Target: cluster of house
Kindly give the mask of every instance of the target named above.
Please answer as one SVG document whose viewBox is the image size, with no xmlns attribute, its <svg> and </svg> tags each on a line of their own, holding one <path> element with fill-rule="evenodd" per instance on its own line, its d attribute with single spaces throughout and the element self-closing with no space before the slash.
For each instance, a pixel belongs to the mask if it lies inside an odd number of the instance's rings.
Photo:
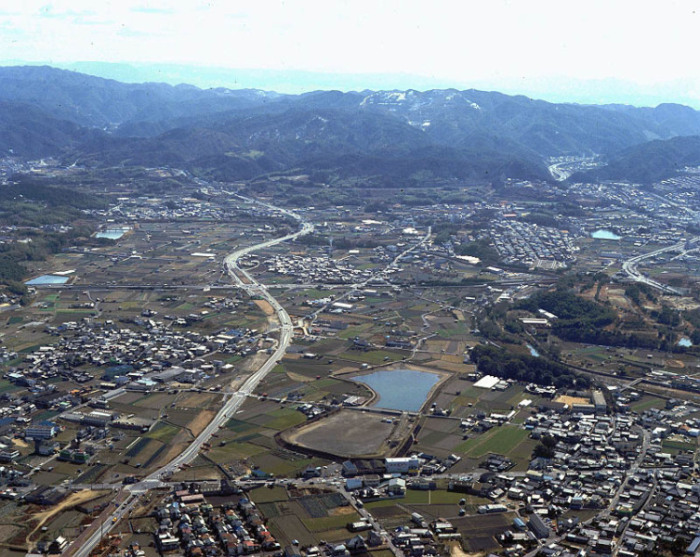
<svg viewBox="0 0 700 557">
<path fill-rule="evenodd" d="M 61 412 L 60 418 L 80 425 L 96 439 L 103 438 L 109 427 L 143 430 L 151 426 L 153 421 L 133 416 L 122 416 L 108 410 L 109 393 L 118 394 L 124 389 L 147 391 L 165 388 L 167 382 L 193 383 L 233 367 L 218 360 L 205 361 L 200 356 L 233 351 L 242 355 L 256 351 L 259 344 L 264 343 L 255 330 L 237 329 L 210 335 L 201 335 L 195 332 L 176 333 L 156 323 L 146 333 L 118 327 L 109 322 L 102 324 L 83 321 L 64 323 L 54 331 L 62 337 L 55 345 L 41 347 L 24 357 L 24 361 L 6 373 L 3 377 L 18 386 L 26 388 L 26 392 L 3 393 L 0 397 L 0 434 L 19 435 L 34 443 L 35 453 L 48 456 L 61 449 L 53 439 L 60 429 L 57 424 L 36 418 L 43 410 L 57 410 Z M 0 444 L 0 462 L 11 462 L 21 456 L 11 442 Z M 54 382 L 56 377 L 93 385 L 63 390 Z M 84 450 L 62 456 L 64 460 L 81 463 L 90 459 Z M 75 411 L 71 409 L 90 399 L 91 410 Z M 102 366 L 101 377 L 94 376 L 94 366 Z M 94 395 L 106 392 L 100 398 Z"/>
<path fill-rule="evenodd" d="M 358 269 L 347 264 L 347 260 L 340 262 L 325 256 L 278 255 L 263 262 L 268 272 L 293 277 L 303 282 L 333 284 L 351 284 L 359 282 L 372 276 L 372 271 L 368 269 Z"/>
<path fill-rule="evenodd" d="M 663 447 L 669 433 L 688 430 L 686 423 L 676 421 L 673 427 L 658 425 L 659 415 L 672 415 L 672 411 L 650 410 L 639 416 L 627 415 L 611 416 L 576 413 L 564 416 L 553 411 L 541 412 L 529 418 L 526 423 L 534 438 L 550 436 L 551 454 L 534 458 L 525 476 L 499 475 L 486 478 L 486 483 L 469 485 L 469 492 L 498 501 L 517 501 L 523 511 L 539 517 L 545 527 L 537 537 L 547 539 L 551 532 L 557 538 L 541 550 L 543 555 L 563 556 L 585 554 L 631 557 L 680 544 L 691 548 L 700 526 L 700 485 L 693 478 L 693 450 L 685 451 L 675 442 Z M 583 509 L 596 510 L 596 518 L 582 523 L 561 520 L 562 514 Z M 511 556 L 524 554 L 528 547 L 518 535 L 501 538 Z"/>
<path fill-rule="evenodd" d="M 63 391 L 47 381 L 60 376 L 78 383 L 86 383 L 96 379 L 92 370 L 96 366 L 103 367 L 101 389 L 108 390 L 126 386 L 131 389 L 147 391 L 158 388 L 160 384 L 172 380 L 191 383 L 219 371 L 223 372 L 230 368 L 218 360 L 204 361 L 200 357 L 217 353 L 234 353 L 244 356 L 256 352 L 265 342 L 254 329 L 224 331 L 210 335 L 202 335 L 194 331 L 178 332 L 168 328 L 160 322 L 153 322 L 145 332 L 116 327 L 112 322 L 99 323 L 84 321 L 65 323 L 54 331 L 62 336 L 55 345 L 41 346 L 33 353 L 26 355 L 23 362 L 6 374 L 5 378 L 16 384 L 27 388 L 31 394 L 29 401 L 37 407 L 67 410 L 81 400 L 79 391 Z M 0 415 L 16 415 L 15 407 L 3 405 L 0 409 Z"/>
<path fill-rule="evenodd" d="M 114 361 L 140 368 L 141 372 L 160 371 L 172 365 L 185 365 L 198 357 L 218 351 L 245 355 L 254 351 L 253 344 L 260 339 L 256 331 L 247 330 L 230 332 L 224 331 L 210 335 L 203 335 L 193 331 L 181 332 L 170 328 L 162 322 L 149 319 L 143 323 L 146 331 L 139 331 L 127 328 L 120 328 L 110 321 L 102 323 L 91 321 L 64 324 L 51 331 L 61 335 L 60 341 L 53 345 L 40 347 L 37 351 L 27 355 L 19 373 L 35 378 L 43 378 L 44 374 L 62 375 L 81 383 L 75 374 L 86 375 L 84 371 L 76 369 L 83 365 L 96 366 L 110 366 Z M 88 381 L 92 378 L 88 373 Z"/>
<path fill-rule="evenodd" d="M 342 472 L 345 477 L 345 490 L 352 492 L 356 499 L 364 501 L 378 500 L 388 498 L 403 497 L 407 489 L 420 490 L 430 490 L 436 488 L 436 484 L 424 477 L 437 473 L 444 473 L 462 458 L 456 455 L 451 455 L 444 459 L 423 453 L 417 453 L 406 457 L 400 457 L 386 458 L 382 461 L 366 460 L 355 460 L 343 462 Z"/>
<path fill-rule="evenodd" d="M 438 518 L 428 523 L 424 517 L 418 513 L 414 512 L 411 517 L 411 524 L 397 527 L 391 534 L 392 543 L 397 548 L 407 557 L 420 557 L 440 554 L 440 546 L 447 542 L 460 540 L 461 536 L 454 525 L 444 518 Z"/>
<path fill-rule="evenodd" d="M 566 231 L 555 228 L 511 220 L 503 218 L 494 222 L 490 233 L 496 249 L 504 262 L 509 263 L 518 263 L 530 266 L 540 261 L 554 261 L 564 264 L 574 261 L 580 248 L 575 245 L 573 237 Z"/>
<path fill-rule="evenodd" d="M 526 519 L 516 523 L 499 538 L 504 547 L 501 553 L 514 556 L 527 554 L 537 539 L 544 540 L 543 555 L 578 555 L 583 550 L 592 555 L 609 555 L 612 551 L 624 557 L 630 557 L 673 545 L 687 547 L 695 553 L 700 547 L 700 486 L 694 478 L 694 451 L 698 430 L 694 405 L 669 401 L 667 409 L 652 409 L 636 414 L 607 415 L 608 404 L 600 391 L 593 391 L 584 396 L 542 401 L 539 410 L 534 410 L 523 425 L 547 450 L 539 451 L 526 472 L 506 473 L 514 463 L 504 456 L 492 454 L 479 466 L 491 470 L 476 482 L 469 478 L 451 481 L 448 489 L 490 499 L 492 503 L 480 507 L 478 511 L 485 514 L 505 512 L 516 507 Z M 426 463 L 416 455 L 400 459 L 387 459 L 383 465 L 374 461 L 349 461 L 342 464 L 347 487 L 361 501 L 400 496 L 407 489 L 424 487 L 411 485 L 412 479 Z M 564 518 L 565 514 L 582 510 L 596 511 L 595 518 L 584 522 Z M 429 481 L 416 477 L 430 490 Z"/>
<path fill-rule="evenodd" d="M 605 200 L 609 206 L 596 209 L 596 215 L 584 224 L 589 228 L 614 226 L 629 241 L 643 243 L 650 240 L 672 243 L 681 239 L 685 234 L 685 228 L 693 219 L 687 211 L 678 211 L 678 206 L 643 187 L 627 183 L 617 183 L 607 182 L 603 188 L 600 184 L 574 184 L 569 192 L 577 196 Z M 620 227 L 619 215 L 622 210 L 627 217 L 639 217 L 644 219 L 645 225 L 642 230 L 637 226 Z M 678 198 L 678 201 L 683 201 L 685 207 L 690 208 L 689 202 L 694 200 Z"/>
<path fill-rule="evenodd" d="M 354 478 L 362 475 L 366 481 L 374 477 L 385 477 L 385 479 L 402 475 L 414 477 L 419 475 L 426 476 L 436 473 L 443 473 L 462 459 L 458 455 L 452 455 L 442 458 L 423 452 L 416 452 L 404 457 L 389 457 L 382 459 L 355 459 L 344 461 L 342 465 L 342 475 L 347 478 Z"/>
<path fill-rule="evenodd" d="M 230 556 L 247 555 L 280 549 L 280 545 L 268 530 L 262 517 L 254 503 L 243 497 L 236 504 L 229 504 L 217 509 L 207 503 L 203 493 L 192 493 L 188 490 L 176 491 L 172 501 L 156 509 L 155 514 L 160 524 L 155 534 L 157 546 L 161 552 L 178 552 L 190 556 Z"/>
<path fill-rule="evenodd" d="M 548 544 L 540 551 L 544 556 L 561 557 L 578 555 L 582 552 L 592 555 L 617 555 L 621 557 L 634 557 L 654 554 L 699 555 L 700 544 L 700 485 L 679 469 L 643 469 L 629 476 L 622 487 L 617 504 L 612 510 L 611 514 L 603 513 L 585 524 L 580 524 L 569 531 L 558 531 L 559 537 L 557 541 Z"/>
<path fill-rule="evenodd" d="M 172 197 L 166 201 L 161 197 L 142 197 L 127 197 L 119 198 L 119 203 L 107 210 L 94 210 L 90 212 L 95 216 L 128 221 L 149 220 L 207 219 L 218 221 L 228 218 L 226 208 L 193 198 Z"/>
</svg>

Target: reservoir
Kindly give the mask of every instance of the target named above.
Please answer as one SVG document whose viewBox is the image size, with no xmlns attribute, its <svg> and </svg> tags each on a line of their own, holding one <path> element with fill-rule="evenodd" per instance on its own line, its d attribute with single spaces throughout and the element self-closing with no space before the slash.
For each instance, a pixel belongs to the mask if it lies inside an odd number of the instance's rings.
<svg viewBox="0 0 700 557">
<path fill-rule="evenodd" d="M 116 240 L 121 238 L 129 229 L 116 228 L 118 229 L 109 229 L 95 233 L 95 238 L 102 238 Z"/>
<path fill-rule="evenodd" d="M 540 355 L 538 351 L 532 346 L 530 344 L 526 344 L 527 347 L 532 357 L 539 357 Z"/>
<path fill-rule="evenodd" d="M 376 407 L 395 410 L 418 411 L 424 404 L 431 389 L 440 379 L 439 374 L 414 370 L 384 370 L 365 375 L 356 376 L 351 379 L 368 386 L 378 394 L 379 400 L 374 403 Z"/>
<path fill-rule="evenodd" d="M 685 347 L 689 347 L 694 346 L 692 342 L 689 338 L 685 337 L 684 337 L 679 340 L 677 344 L 680 346 Z"/>
<path fill-rule="evenodd" d="M 600 229 L 602 230 L 597 230 L 592 233 L 591 237 L 595 239 L 610 240 L 619 240 L 622 238 L 609 230 L 604 230 Z"/>
<path fill-rule="evenodd" d="M 69 281 L 69 277 L 64 276 L 52 275 L 42 275 L 24 283 L 29 286 L 46 285 L 57 285 L 64 284 Z"/>
</svg>

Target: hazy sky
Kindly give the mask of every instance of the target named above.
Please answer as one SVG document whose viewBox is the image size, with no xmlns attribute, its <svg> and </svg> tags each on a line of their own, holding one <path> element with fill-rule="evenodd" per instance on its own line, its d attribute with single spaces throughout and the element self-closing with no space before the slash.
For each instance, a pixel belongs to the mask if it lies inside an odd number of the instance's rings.
<svg viewBox="0 0 700 557">
<path fill-rule="evenodd" d="M 674 81 L 681 95 L 700 99 L 700 65 L 694 59 L 700 51 L 700 1 L 557 0 L 405 0 L 386 2 L 378 0 L 243 0 L 209 1 L 62 0 L 56 1 L 0 0 L 0 63 L 35 62 L 62 64 L 78 61 L 190 64 L 245 69 L 294 70 L 357 74 L 410 74 L 457 86 L 519 84 L 526 90 L 536 84 L 557 87 L 568 79 L 585 80 L 616 79 L 651 88 Z"/>
</svg>

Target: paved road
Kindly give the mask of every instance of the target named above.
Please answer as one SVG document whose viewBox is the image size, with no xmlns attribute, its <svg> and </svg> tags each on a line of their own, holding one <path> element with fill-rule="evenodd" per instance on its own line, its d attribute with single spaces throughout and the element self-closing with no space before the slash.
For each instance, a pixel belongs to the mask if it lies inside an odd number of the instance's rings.
<svg viewBox="0 0 700 557">
<path fill-rule="evenodd" d="M 548 166 L 549 173 L 556 181 L 563 181 L 567 179 L 573 172 L 572 170 L 560 167 L 564 166 L 571 163 L 563 162 L 559 162 Z"/>
<path fill-rule="evenodd" d="M 87 557 L 100 541 L 136 504 L 139 496 L 149 490 L 162 486 L 161 477 L 167 477 L 196 458 L 203 444 L 209 441 L 211 437 L 240 407 L 261 381 L 274 367 L 277 361 L 283 357 L 291 341 L 293 330 L 293 326 L 290 316 L 274 297 L 268 293 L 266 288 L 238 266 L 239 259 L 249 253 L 266 248 L 311 232 L 314 225 L 305 221 L 290 211 L 279 209 L 279 211 L 300 221 L 302 227 L 297 232 L 238 250 L 226 257 L 224 263 L 226 270 L 237 283 L 251 295 L 258 295 L 271 304 L 280 323 L 279 330 L 280 337 L 276 350 L 258 370 L 248 377 L 237 392 L 227 396 L 223 405 L 219 412 L 183 453 L 139 482 L 122 488 L 117 497 L 128 495 L 126 502 L 117 506 L 111 514 L 104 519 L 100 527 L 96 527 L 86 539 L 70 546 L 65 554 L 77 557 Z M 247 284 L 242 281 L 238 273 L 246 277 Z M 270 205 L 262 203 L 267 208 L 276 209 Z"/>
<path fill-rule="evenodd" d="M 666 252 L 681 250 L 685 249 L 685 239 L 684 241 L 668 246 L 640 255 L 631 258 L 625 261 L 622 266 L 622 270 L 631 278 L 635 281 L 643 283 L 667 293 L 674 294 L 680 294 L 680 292 L 676 289 L 645 276 L 637 270 L 638 264 L 642 261 L 656 256 Z"/>
<path fill-rule="evenodd" d="M 432 228 L 430 225 L 425 235 L 417 242 L 401 252 L 389 263 L 382 269 L 375 270 L 370 277 L 358 283 L 347 285 L 348 289 L 345 293 L 337 297 L 328 303 L 320 307 L 310 314 L 315 321 L 318 315 L 336 303 L 350 296 L 355 291 L 365 287 L 383 273 L 392 269 L 398 268 L 398 264 L 401 258 L 407 255 L 428 241 L 432 233 Z"/>
</svg>

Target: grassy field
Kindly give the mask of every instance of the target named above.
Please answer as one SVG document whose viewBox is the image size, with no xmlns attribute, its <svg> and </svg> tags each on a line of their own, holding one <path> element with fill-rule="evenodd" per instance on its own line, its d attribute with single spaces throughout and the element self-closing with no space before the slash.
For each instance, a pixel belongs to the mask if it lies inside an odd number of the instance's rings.
<svg viewBox="0 0 700 557">
<path fill-rule="evenodd" d="M 630 404 L 630 409 L 636 412 L 640 413 L 646 410 L 654 408 L 665 408 L 665 400 L 653 396 L 649 396 L 645 395 L 638 401 Z"/>
<path fill-rule="evenodd" d="M 277 486 L 272 488 L 263 487 L 255 489 L 251 494 L 251 499 L 256 503 L 268 503 L 282 501 L 286 501 L 289 499 L 285 488 Z"/>
<path fill-rule="evenodd" d="M 214 461 L 221 464 L 227 464 L 234 460 L 240 460 L 254 456 L 266 452 L 266 448 L 247 442 L 237 442 L 235 443 L 230 443 L 223 447 L 214 447 L 209 451 L 208 456 Z"/>
<path fill-rule="evenodd" d="M 356 521 L 360 519 L 359 513 L 354 512 L 321 518 L 307 518 L 303 519 L 304 525 L 312 532 L 320 532 L 337 529 L 345 527 L 347 523 Z"/>
<path fill-rule="evenodd" d="M 269 528 L 273 535 L 282 543 L 286 545 L 290 544 L 293 539 L 298 540 L 300 544 L 307 545 L 314 545 L 318 541 L 315 536 L 311 533 L 298 516 L 290 515 L 284 515 L 273 518 L 269 521 Z"/>
<path fill-rule="evenodd" d="M 468 440 L 455 447 L 456 451 L 470 457 L 475 458 L 482 457 L 489 453 L 495 453 L 507 455 L 528 437 L 528 431 L 514 426 L 505 425 L 500 427 L 496 427 L 479 436 Z"/>
<path fill-rule="evenodd" d="M 306 416 L 299 411 L 289 408 L 283 408 L 274 411 L 269 414 L 273 419 L 265 423 L 265 427 L 278 430 L 283 430 L 306 421 Z"/>
<path fill-rule="evenodd" d="M 149 433 L 144 436 L 146 437 L 158 440 L 165 444 L 169 443 L 175 436 L 180 430 L 178 427 L 165 423 L 159 422 Z"/>
<path fill-rule="evenodd" d="M 461 493 L 442 490 L 429 491 L 417 490 L 407 490 L 406 495 L 402 501 L 409 505 L 424 504 L 428 505 L 435 504 L 458 504 L 459 502 L 465 495 Z"/>
<path fill-rule="evenodd" d="M 697 444 L 691 441 L 687 442 L 682 441 L 678 440 L 667 440 L 662 441 L 662 447 L 665 449 L 670 449 L 678 451 L 684 451 L 688 450 L 693 451 L 697 449 Z"/>
<path fill-rule="evenodd" d="M 371 350 L 366 352 L 358 350 L 359 351 L 350 351 L 344 352 L 337 357 L 355 362 L 366 363 L 376 365 L 387 362 L 400 360 L 404 357 L 396 353 L 385 350 Z M 389 358 L 386 361 L 385 358 Z"/>
</svg>

